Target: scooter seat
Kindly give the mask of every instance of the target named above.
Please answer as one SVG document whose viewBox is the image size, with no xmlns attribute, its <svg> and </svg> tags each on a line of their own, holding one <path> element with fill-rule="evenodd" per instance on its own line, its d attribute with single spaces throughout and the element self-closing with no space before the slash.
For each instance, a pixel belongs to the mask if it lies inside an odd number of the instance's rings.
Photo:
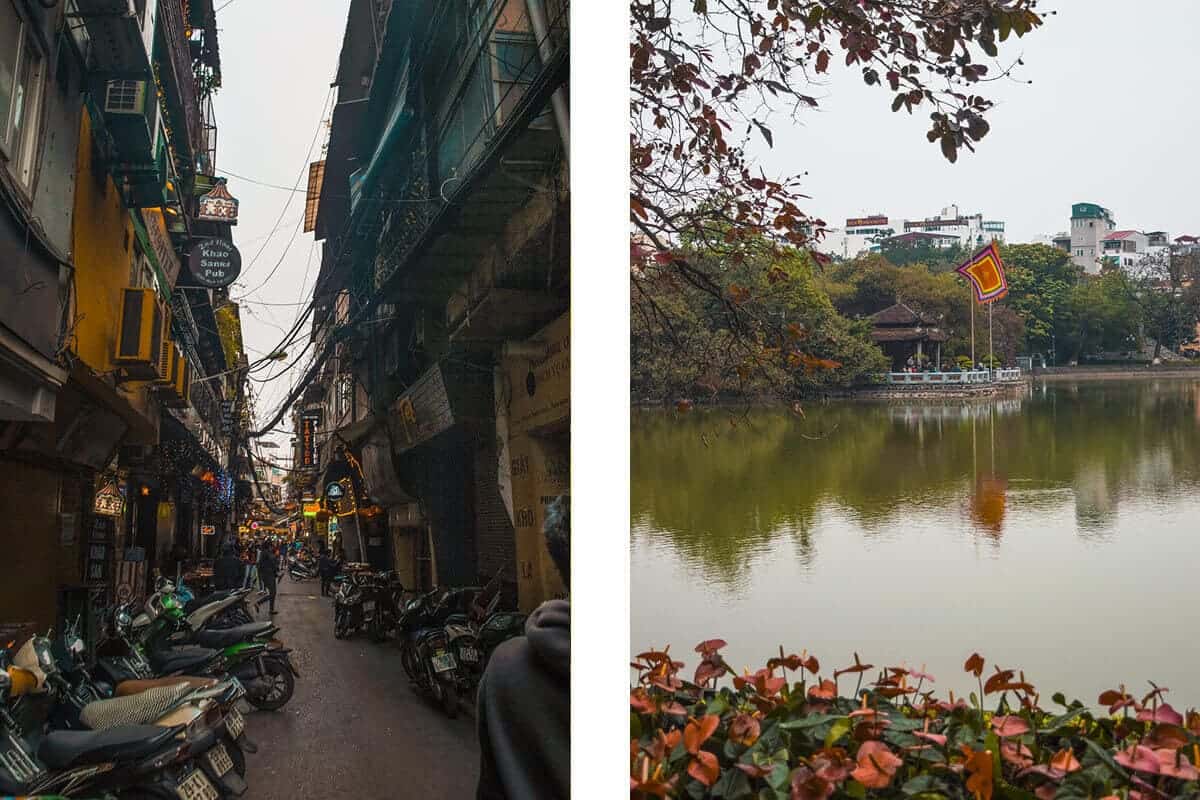
<svg viewBox="0 0 1200 800">
<path fill-rule="evenodd" d="M 129 680 L 123 681 L 116 686 L 115 691 L 116 697 L 124 697 L 141 693 L 153 689 L 185 684 L 193 689 L 208 688 L 217 682 L 215 678 L 206 678 L 182 676 L 174 676 L 163 678 L 140 680 Z"/>
<path fill-rule="evenodd" d="M 179 728 L 147 725 L 127 726 L 100 731 L 53 731 L 42 738 L 38 748 L 38 757 L 50 770 L 60 770 L 75 766 L 146 758 L 162 748 L 177 734 Z"/>
<path fill-rule="evenodd" d="M 219 629 L 205 629 L 195 633 L 194 639 L 197 644 L 203 647 L 218 649 L 222 649 L 244 641 L 249 641 L 255 638 L 266 634 L 276 626 L 269 622 L 255 622 L 229 628 Z"/>
<path fill-rule="evenodd" d="M 87 727 L 93 730 L 106 730 L 131 725 L 144 725 L 151 724 L 161 718 L 183 698 L 194 690 L 186 684 L 177 684 L 148 690 L 139 694 L 122 697 L 93 701 L 84 706 L 80 713 L 80 721 Z"/>
<path fill-rule="evenodd" d="M 160 651 L 155 651 L 148 653 L 149 660 L 159 672 L 168 674 L 173 673 L 188 673 L 198 671 L 219 655 L 218 651 L 211 649 L 199 647 L 181 647 Z"/>
</svg>

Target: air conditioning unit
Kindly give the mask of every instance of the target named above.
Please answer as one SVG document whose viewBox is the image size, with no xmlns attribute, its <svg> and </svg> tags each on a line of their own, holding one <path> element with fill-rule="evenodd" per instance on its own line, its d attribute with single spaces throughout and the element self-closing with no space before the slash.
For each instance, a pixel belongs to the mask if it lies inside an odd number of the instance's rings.
<svg viewBox="0 0 1200 800">
<path fill-rule="evenodd" d="M 171 360 L 172 365 L 169 380 L 160 399 L 164 406 L 170 408 L 186 408 L 190 403 L 190 389 L 192 378 L 190 363 L 180 348 L 173 345 Z"/>
<path fill-rule="evenodd" d="M 169 338 L 169 316 L 152 288 L 141 288 L 127 287 L 122 290 L 121 308 L 116 352 L 112 361 L 123 370 L 129 379 L 153 381 L 162 379 L 163 341 Z"/>
<path fill-rule="evenodd" d="M 145 115 L 148 86 L 145 80 L 113 79 L 107 81 L 105 85 L 104 110 L 105 114 L 132 114 Z"/>
</svg>

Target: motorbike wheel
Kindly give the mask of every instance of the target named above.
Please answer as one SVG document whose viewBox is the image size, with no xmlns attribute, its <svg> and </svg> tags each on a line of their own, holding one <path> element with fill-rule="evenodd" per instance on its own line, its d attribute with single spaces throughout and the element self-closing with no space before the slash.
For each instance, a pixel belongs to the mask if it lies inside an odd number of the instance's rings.
<svg viewBox="0 0 1200 800">
<path fill-rule="evenodd" d="M 372 619 L 368 626 L 368 634 L 369 638 L 372 642 L 379 643 L 384 642 L 388 637 L 378 613 Z"/>
<path fill-rule="evenodd" d="M 432 697 L 450 719 L 457 718 L 459 699 L 457 689 L 453 683 L 445 682 L 434 673 L 431 667 L 427 667 L 427 671 Z"/>
<path fill-rule="evenodd" d="M 248 691 L 246 697 L 250 704 L 261 710 L 277 710 L 286 704 L 294 694 L 295 680 L 287 664 L 278 658 L 264 658 L 263 663 L 264 674 L 257 678 L 255 691 Z"/>
<path fill-rule="evenodd" d="M 245 778 L 246 772 L 246 763 L 245 754 L 242 747 L 227 734 L 221 738 L 223 742 L 226 746 L 226 750 L 230 756 L 233 763 L 233 767 L 235 771 L 240 777 Z"/>
<path fill-rule="evenodd" d="M 401 649 L 400 659 L 403 668 L 410 681 L 417 681 L 418 670 L 416 664 L 416 654 L 414 649 L 406 642 Z"/>
<path fill-rule="evenodd" d="M 334 623 L 334 635 L 336 639 L 344 639 L 348 637 L 349 633 L 349 625 L 346 612 L 342 611 L 335 612 Z"/>
</svg>

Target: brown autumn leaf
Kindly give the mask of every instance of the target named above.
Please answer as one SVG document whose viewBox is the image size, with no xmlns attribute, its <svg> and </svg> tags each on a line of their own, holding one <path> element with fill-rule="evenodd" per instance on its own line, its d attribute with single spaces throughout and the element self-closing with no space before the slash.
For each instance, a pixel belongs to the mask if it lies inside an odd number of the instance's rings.
<svg viewBox="0 0 1200 800">
<path fill-rule="evenodd" d="M 716 756 L 708 751 L 701 751 L 695 754 L 688 767 L 687 773 L 706 787 L 710 787 L 715 784 L 720 775 L 720 766 Z"/>
<path fill-rule="evenodd" d="M 683 739 L 686 750 L 693 755 L 697 754 L 704 743 L 716 730 L 720 723 L 720 716 L 711 714 L 698 719 L 690 720 L 684 730 Z"/>
<path fill-rule="evenodd" d="M 851 774 L 854 779 L 868 788 L 881 789 L 888 787 L 899 768 L 904 761 L 894 754 L 885 743 L 873 740 L 862 744 L 856 755 L 857 767 Z"/>
<path fill-rule="evenodd" d="M 964 671 L 974 674 L 977 678 L 982 676 L 983 669 L 985 664 L 983 657 L 976 652 L 971 655 L 964 664 Z"/>
<path fill-rule="evenodd" d="M 966 788 L 971 791 L 976 800 L 991 800 L 994 788 L 993 763 L 992 753 L 988 750 L 975 751 L 964 745 L 962 751 L 966 757 L 964 767 L 969 777 L 966 782 Z"/>
<path fill-rule="evenodd" d="M 993 718 L 991 724 L 994 731 L 999 737 L 1004 738 L 1016 737 L 1029 733 L 1032 729 L 1028 722 L 1022 717 L 1015 715 L 1009 715 L 1007 716 L 999 716 Z"/>
<path fill-rule="evenodd" d="M 836 788 L 831 782 L 807 766 L 802 766 L 792 773 L 790 785 L 790 800 L 825 800 L 832 795 Z"/>
<path fill-rule="evenodd" d="M 748 747 L 753 746 L 760 734 L 761 728 L 758 719 L 749 714 L 742 713 L 737 715 L 729 725 L 728 739 Z"/>
</svg>

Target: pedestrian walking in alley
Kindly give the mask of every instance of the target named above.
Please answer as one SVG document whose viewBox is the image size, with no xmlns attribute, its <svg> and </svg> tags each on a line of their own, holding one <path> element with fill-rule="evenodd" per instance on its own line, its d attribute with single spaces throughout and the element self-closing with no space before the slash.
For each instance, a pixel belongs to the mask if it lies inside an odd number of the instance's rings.
<svg viewBox="0 0 1200 800">
<path fill-rule="evenodd" d="M 242 560 L 244 571 L 244 577 L 243 588 L 250 589 L 254 587 L 258 580 L 257 566 L 256 562 L 258 553 L 256 549 L 252 546 L 247 546 L 243 549 Z"/>
<path fill-rule="evenodd" d="M 321 590 L 321 596 L 329 596 L 331 582 L 335 574 L 334 562 L 330 553 L 323 547 L 322 547 L 318 561 L 318 573 L 320 578 Z"/>
<path fill-rule="evenodd" d="M 279 565 L 276 557 L 269 544 L 264 544 L 261 549 L 257 563 L 259 578 L 269 596 L 259 600 L 256 605 L 256 609 L 261 607 L 264 602 L 269 602 L 270 614 L 274 616 L 277 612 L 275 606 Z"/>
<path fill-rule="evenodd" d="M 477 717 L 481 756 L 481 768 L 476 800 L 555 800 L 570 796 L 570 606 L 568 600 L 551 600 L 536 608 L 527 621 L 524 636 L 512 639 L 498 647 L 490 660 L 479 685 Z M 548 507 L 544 533 L 546 546 L 569 592 L 570 582 L 570 530 L 569 497 L 560 496 Z"/>
<path fill-rule="evenodd" d="M 242 584 L 243 572 L 243 565 L 236 555 L 232 545 L 226 544 L 223 548 L 219 557 L 214 561 L 213 574 L 213 588 L 218 591 L 234 589 Z"/>
</svg>

